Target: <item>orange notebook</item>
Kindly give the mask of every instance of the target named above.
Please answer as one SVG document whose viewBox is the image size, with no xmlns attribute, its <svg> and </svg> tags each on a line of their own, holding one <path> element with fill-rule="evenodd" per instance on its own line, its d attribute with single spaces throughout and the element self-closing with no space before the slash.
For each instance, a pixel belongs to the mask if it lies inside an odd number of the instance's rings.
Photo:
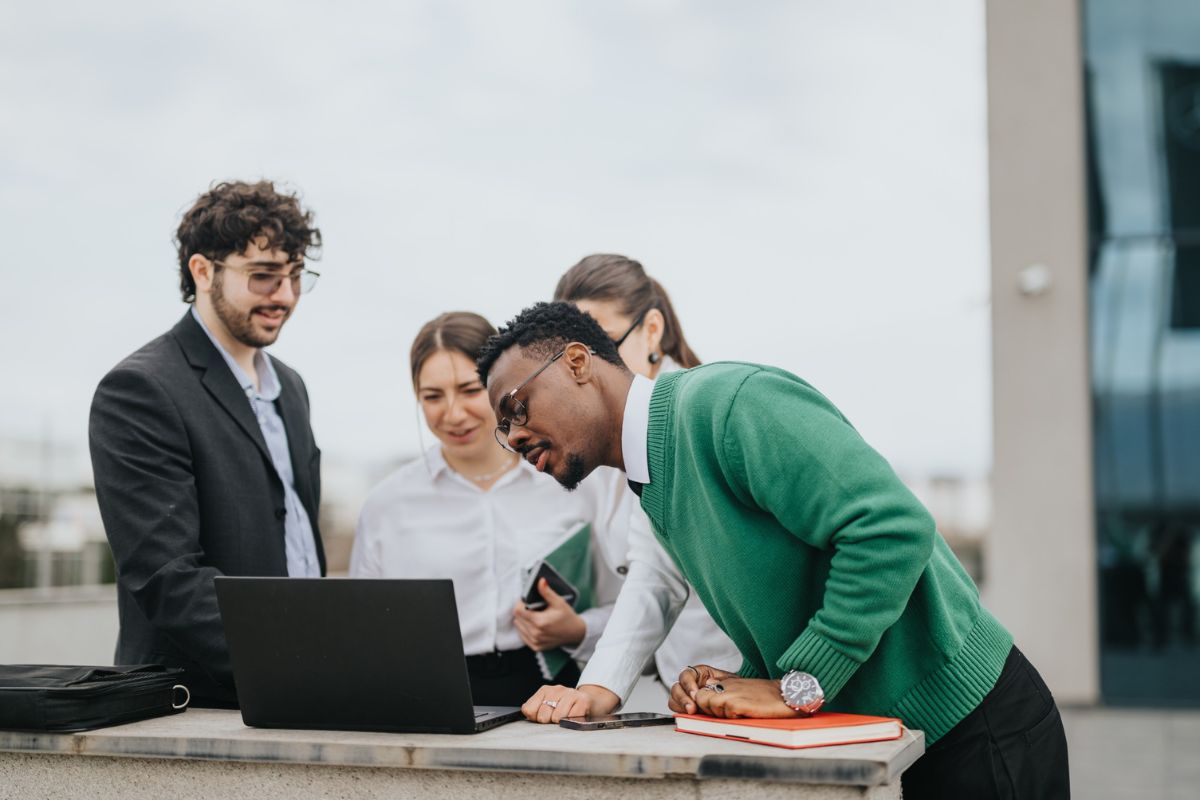
<svg viewBox="0 0 1200 800">
<path fill-rule="evenodd" d="M 793 749 L 899 739 L 904 730 L 900 719 L 831 712 L 819 712 L 811 717 L 779 719 L 726 719 L 697 715 L 675 714 L 676 731 Z"/>
</svg>

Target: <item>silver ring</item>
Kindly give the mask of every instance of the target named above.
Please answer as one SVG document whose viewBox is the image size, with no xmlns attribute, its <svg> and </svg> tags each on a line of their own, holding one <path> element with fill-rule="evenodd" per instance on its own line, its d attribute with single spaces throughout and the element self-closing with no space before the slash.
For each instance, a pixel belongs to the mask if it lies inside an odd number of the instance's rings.
<svg viewBox="0 0 1200 800">
<path fill-rule="evenodd" d="M 707 684 L 701 688 L 711 690 L 718 693 L 725 691 L 725 687 L 720 683 L 713 683 Z"/>
<path fill-rule="evenodd" d="M 543 700 L 542 705 L 548 706 L 552 708 L 557 708 L 558 705 L 558 701 L 552 700 Z"/>
</svg>

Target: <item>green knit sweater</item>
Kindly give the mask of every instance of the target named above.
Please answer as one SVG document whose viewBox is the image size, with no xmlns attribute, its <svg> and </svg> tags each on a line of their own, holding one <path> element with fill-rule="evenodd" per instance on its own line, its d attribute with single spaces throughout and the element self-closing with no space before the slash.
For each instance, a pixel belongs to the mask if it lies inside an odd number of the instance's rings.
<svg viewBox="0 0 1200 800">
<path fill-rule="evenodd" d="M 742 676 L 776 678 L 792 668 L 815 674 L 826 694 L 828 710 L 896 716 L 934 742 L 980 704 L 997 679 L 1013 642 L 1010 635 L 979 603 L 977 589 L 937 531 L 932 517 L 831 403 L 803 380 L 782 370 L 745 363 L 716 363 L 659 377 L 651 399 L 648 435 L 650 481 L 640 499 L 659 539 L 714 618 L 742 651 Z"/>
</svg>

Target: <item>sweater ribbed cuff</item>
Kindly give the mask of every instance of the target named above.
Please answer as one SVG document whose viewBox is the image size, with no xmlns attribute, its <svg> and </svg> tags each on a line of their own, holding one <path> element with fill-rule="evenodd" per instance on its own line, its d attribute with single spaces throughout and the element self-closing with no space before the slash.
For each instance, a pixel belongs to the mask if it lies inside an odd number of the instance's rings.
<svg viewBox="0 0 1200 800">
<path fill-rule="evenodd" d="M 785 672 L 791 670 L 799 670 L 813 675 L 819 683 L 827 701 L 835 697 L 859 667 L 860 663 L 843 654 L 809 626 L 801 634 L 776 662 L 778 667 Z"/>
<path fill-rule="evenodd" d="M 762 677 L 754 666 L 750 662 L 743 660 L 743 663 L 737 671 L 737 675 L 742 678 L 760 678 Z"/>
</svg>

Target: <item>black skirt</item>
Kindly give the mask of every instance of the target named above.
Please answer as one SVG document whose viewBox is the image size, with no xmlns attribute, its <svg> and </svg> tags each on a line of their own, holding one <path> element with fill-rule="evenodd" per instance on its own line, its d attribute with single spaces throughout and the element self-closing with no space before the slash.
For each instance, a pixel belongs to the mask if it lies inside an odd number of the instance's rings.
<svg viewBox="0 0 1200 800">
<path fill-rule="evenodd" d="M 534 652 L 526 646 L 518 650 L 501 651 L 466 657 L 474 705 L 494 706 L 520 706 L 544 684 L 560 684 L 574 688 L 580 676 L 580 671 L 573 660 L 567 663 L 553 680 L 548 681 L 543 678 Z"/>
</svg>

